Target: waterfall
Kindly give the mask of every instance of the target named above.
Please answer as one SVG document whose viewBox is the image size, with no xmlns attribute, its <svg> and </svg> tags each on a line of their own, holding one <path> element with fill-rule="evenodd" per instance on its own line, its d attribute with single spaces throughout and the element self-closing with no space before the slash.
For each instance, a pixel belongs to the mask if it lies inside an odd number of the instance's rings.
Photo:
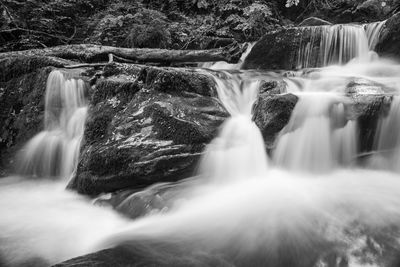
<svg viewBox="0 0 400 267">
<path fill-rule="evenodd" d="M 77 166 L 80 144 L 84 131 L 84 127 L 87 111 L 87 103 L 85 95 L 85 83 L 80 79 L 70 78 L 68 74 L 55 69 L 49 75 L 47 81 L 45 99 L 44 130 L 32 138 L 20 152 L 18 156 L 19 173 L 24 176 L 7 177 L 0 179 L 0 210 L 2 215 L 0 219 L 0 265 L 11 266 L 49 266 L 77 256 L 95 251 L 101 240 L 126 225 L 126 221 L 109 209 L 93 206 L 91 202 L 87 199 L 72 192 L 65 190 L 66 183 L 73 174 Z M 26 176 L 38 178 L 55 178 L 53 179 L 26 179 Z"/>
<path fill-rule="evenodd" d="M 278 165 L 289 169 L 318 172 L 331 170 L 339 164 L 348 165 L 356 158 L 357 148 L 356 132 L 357 128 L 355 122 L 349 121 L 345 118 L 344 106 L 336 95 L 316 93 L 300 95 L 300 99 L 293 111 L 290 121 L 282 131 L 277 143 L 274 155 L 274 160 Z"/>
<path fill-rule="evenodd" d="M 397 172 L 400 171 L 400 96 L 394 96 L 391 105 L 389 112 L 385 118 L 381 119 L 378 127 L 375 142 L 375 147 L 378 153 L 373 159 L 373 164 L 376 167 L 393 170 Z"/>
<path fill-rule="evenodd" d="M 373 51 L 375 48 L 379 40 L 380 36 L 380 34 L 386 22 L 386 20 L 384 21 L 377 22 L 366 24 L 364 25 L 364 29 L 365 29 L 369 45 L 369 49 Z"/>
<path fill-rule="evenodd" d="M 184 188 L 178 183 L 170 183 L 164 193 L 171 195 L 169 206 L 132 221 L 124 219 L 105 207 L 94 206 L 85 198 L 65 190 L 65 181 L 75 172 L 87 111 L 84 82 L 59 71 L 52 71 L 48 77 L 45 101 L 44 130 L 31 139 L 19 155 L 20 173 L 31 177 L 50 177 L 58 179 L 25 179 L 21 177 L 10 177 L 0 180 L 0 251 L 2 263 L 21 266 L 31 263 L 30 259 L 43 258 L 43 265 L 51 265 L 63 260 L 122 244 L 127 251 L 131 250 L 137 262 L 131 264 L 147 264 L 146 260 L 159 257 L 161 263 L 178 256 L 173 253 L 181 249 L 187 262 L 199 265 L 212 266 L 214 262 L 209 261 L 208 255 L 221 255 L 223 266 L 329 266 L 346 264 L 356 266 L 386 262 L 380 260 L 393 252 L 384 245 L 390 234 L 396 242 L 399 235 L 396 227 L 400 224 L 400 180 L 398 175 L 400 162 L 400 96 L 394 96 L 388 111 L 379 121 L 375 143 L 376 160 L 369 168 L 357 167 L 358 146 L 360 135 L 354 106 L 360 104 L 358 97 L 398 93 L 400 88 L 399 65 L 378 58 L 365 64 L 378 39 L 383 23 L 364 25 L 339 25 L 304 28 L 311 34 L 311 42 L 303 38 L 300 50 L 299 67 L 313 67 L 316 50 L 321 68 L 287 72 L 265 73 L 253 71 L 239 71 L 240 64 L 229 65 L 225 64 L 205 65 L 208 69 L 198 71 L 214 79 L 218 99 L 231 116 L 220 126 L 219 133 L 206 148 L 197 173 Z M 258 97 L 260 84 L 272 76 L 286 83 L 286 91 L 296 95 L 298 99 L 288 123 L 278 134 L 269 159 L 261 132 L 252 119 L 253 105 L 257 99 L 283 96 L 269 91 Z M 376 88 L 360 94 L 351 90 L 356 78 L 367 80 L 367 86 Z M 216 71 L 220 69 L 236 68 L 236 71 Z M 177 194 L 169 192 L 170 188 L 181 191 Z M 110 254 L 97 254 L 101 260 Z M 373 240 L 375 231 L 380 232 L 376 235 L 380 240 Z M 198 257 L 191 261 L 193 254 Z M 372 247 L 376 254 L 370 253 Z"/>
<path fill-rule="evenodd" d="M 258 90 L 261 82 L 257 80 L 243 81 L 236 75 L 231 74 L 225 71 L 215 72 L 212 76 L 215 81 L 218 96 L 224 106 L 232 116 L 224 122 L 218 135 L 207 147 L 205 154 L 200 167 L 200 174 L 208 176 L 213 180 L 218 181 L 231 181 L 237 179 L 245 179 L 264 174 L 267 169 L 267 157 L 265 152 L 263 139 L 259 129 L 251 119 L 252 111 L 252 107 L 258 95 Z"/>
<path fill-rule="evenodd" d="M 348 24 L 338 25 L 330 25 L 306 27 L 302 28 L 302 37 L 300 42 L 297 60 L 297 68 L 304 68 L 326 66 L 336 64 L 342 65 L 353 59 L 361 61 L 368 61 L 371 57 L 370 52 L 373 51 L 376 45 L 379 40 L 379 36 L 385 21 L 363 25 Z"/>
<path fill-rule="evenodd" d="M 87 111 L 87 106 L 85 98 L 85 88 L 84 83 L 81 79 L 66 78 L 62 72 L 58 71 L 52 71 L 47 79 L 45 102 L 44 130 L 31 139 L 21 151 L 19 155 L 18 165 L 20 174 L 38 177 L 52 177 L 69 179 L 73 173 L 76 167 L 79 154 L 80 143 L 84 132 L 84 127 Z"/>
<path fill-rule="evenodd" d="M 224 61 L 214 62 L 208 62 L 199 64 L 199 67 L 204 68 L 206 68 L 216 70 L 221 69 L 228 70 L 241 69 L 245 59 L 255 44 L 255 42 L 250 42 L 252 43 L 246 43 L 242 44 L 245 46 L 246 45 L 247 46 L 246 50 L 242 53 L 241 57 L 238 62 L 239 63 L 233 64 L 231 64 Z"/>
</svg>

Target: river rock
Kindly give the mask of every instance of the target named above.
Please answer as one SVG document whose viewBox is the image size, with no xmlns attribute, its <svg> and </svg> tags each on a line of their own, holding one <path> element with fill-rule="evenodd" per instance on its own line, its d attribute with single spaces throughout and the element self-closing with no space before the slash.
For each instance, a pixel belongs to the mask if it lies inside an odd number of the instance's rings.
<svg viewBox="0 0 400 267">
<path fill-rule="evenodd" d="M 120 64 L 109 66 L 104 72 L 104 77 L 97 80 L 92 90 L 92 98 L 85 130 L 85 135 L 81 151 L 81 158 L 75 179 L 71 182 L 70 187 L 81 193 L 94 194 L 113 191 L 127 187 L 132 188 L 144 187 L 157 182 L 173 181 L 191 176 L 205 147 L 213 138 L 216 134 L 219 126 L 228 115 L 217 98 L 214 82 L 209 76 L 191 70 L 168 68 L 144 67 L 129 65 Z"/>
<path fill-rule="evenodd" d="M 315 44 L 319 44 L 321 36 L 317 35 L 312 38 L 312 28 L 302 27 L 293 27 L 291 28 L 285 28 L 265 34 L 253 47 L 251 51 L 244 61 L 242 68 L 245 69 L 280 69 L 289 70 L 298 68 L 299 66 L 297 59 L 300 53 L 305 51 L 300 51 L 301 43 L 313 42 Z M 317 66 L 318 64 L 319 46 L 315 45 L 314 48 L 313 55 L 309 61 L 311 66 Z"/>
<path fill-rule="evenodd" d="M 398 60 L 400 59 L 400 11 L 387 20 L 381 33 L 380 38 L 378 42 L 376 47 L 376 51 L 382 56 L 394 58 Z"/>
<path fill-rule="evenodd" d="M 285 126 L 289 121 L 293 110 L 298 100 L 298 97 L 292 94 L 272 95 L 274 94 L 260 94 L 258 99 L 254 106 L 254 112 L 253 119 L 257 125 L 260 129 L 267 147 L 271 148 L 275 141 L 275 139 L 279 133 Z"/>
</svg>

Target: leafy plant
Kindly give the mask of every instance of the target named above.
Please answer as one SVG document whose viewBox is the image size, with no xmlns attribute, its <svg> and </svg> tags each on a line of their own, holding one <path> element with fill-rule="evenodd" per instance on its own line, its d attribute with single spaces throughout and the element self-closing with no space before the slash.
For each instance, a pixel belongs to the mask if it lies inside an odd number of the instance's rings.
<svg viewBox="0 0 400 267">
<path fill-rule="evenodd" d="M 273 18 L 273 14 L 269 6 L 266 5 L 259 2 L 255 2 L 245 8 L 243 12 L 243 17 L 236 15 L 232 15 L 227 18 L 226 23 L 228 23 L 235 27 L 234 30 L 242 32 L 244 35 L 246 40 L 253 40 L 258 38 L 264 34 L 269 28 L 273 23 L 277 23 L 278 21 L 277 19 Z"/>
<path fill-rule="evenodd" d="M 148 9 L 142 9 L 141 11 L 136 13 L 133 17 L 134 24 L 131 25 L 131 30 L 125 41 L 126 45 L 130 47 L 135 47 L 164 48 L 168 48 L 171 43 L 171 34 L 168 28 L 167 20 L 165 16 L 161 13 L 157 11 Z"/>
<path fill-rule="evenodd" d="M 288 8 L 293 6 L 297 6 L 299 4 L 299 0 L 287 0 L 286 3 L 285 7 L 286 6 Z"/>
</svg>

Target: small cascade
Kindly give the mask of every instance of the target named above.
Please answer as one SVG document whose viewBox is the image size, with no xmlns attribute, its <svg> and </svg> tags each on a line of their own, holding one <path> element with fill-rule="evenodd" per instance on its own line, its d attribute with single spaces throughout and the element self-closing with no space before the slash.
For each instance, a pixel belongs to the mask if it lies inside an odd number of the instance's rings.
<svg viewBox="0 0 400 267">
<path fill-rule="evenodd" d="M 300 95 L 300 99 L 293 111 L 292 116 L 288 124 L 282 131 L 273 154 L 274 160 L 279 166 L 285 167 L 294 170 L 299 170 L 315 172 L 328 171 L 340 164 L 346 166 L 352 163 L 356 156 L 357 149 L 356 144 L 356 134 L 357 128 L 355 122 L 349 121 L 345 118 L 344 106 L 335 95 L 323 94 L 310 94 Z"/>
<path fill-rule="evenodd" d="M 373 51 L 379 39 L 380 33 L 385 23 L 385 21 L 363 25 L 348 24 L 338 25 L 329 25 L 308 27 L 302 28 L 302 37 L 299 48 L 297 60 L 297 68 L 305 68 L 327 66 L 335 64 L 343 65 L 353 59 L 361 61 L 369 61 L 371 57 L 369 52 Z"/>
<path fill-rule="evenodd" d="M 380 34 L 386 22 L 387 21 L 379 21 L 381 22 L 377 22 L 366 24 L 364 25 L 364 29 L 365 29 L 369 45 L 369 49 L 372 51 L 375 49 L 380 37 Z"/>
<path fill-rule="evenodd" d="M 67 79 L 61 71 L 52 71 L 48 78 L 46 88 L 45 107 L 44 130 L 31 139 L 22 150 L 19 155 L 19 160 L 18 165 L 20 174 L 41 177 L 58 177 L 69 178 L 75 170 L 79 153 L 80 144 L 84 131 L 84 127 L 87 111 L 87 107 L 84 92 L 85 88 L 83 80 L 72 79 Z"/>
<path fill-rule="evenodd" d="M 381 120 L 377 130 L 377 134 L 375 142 L 375 146 L 378 153 L 373 160 L 373 165 L 377 165 L 374 167 L 385 168 L 390 169 L 396 171 L 400 171 L 400 96 L 394 96 L 391 105 L 390 110 L 387 116 Z"/>
<path fill-rule="evenodd" d="M 214 62 L 207 62 L 199 64 L 199 68 L 204 68 L 216 70 L 234 70 L 241 69 L 245 59 L 252 49 L 256 42 L 252 42 L 250 43 L 245 43 L 242 45 L 247 45 L 245 52 L 243 52 L 239 61 L 237 64 L 231 64 L 224 61 Z"/>
<path fill-rule="evenodd" d="M 244 82 L 236 76 L 224 71 L 213 74 L 213 77 L 216 83 L 219 98 L 232 117 L 226 120 L 222 126 L 219 134 L 208 146 L 200 167 L 200 173 L 212 177 L 212 180 L 219 181 L 228 181 L 252 177 L 265 173 L 267 169 L 267 157 L 265 152 L 263 139 L 259 129 L 251 119 L 252 111 L 252 106 L 257 97 L 258 91 L 260 84 L 258 80 Z"/>
</svg>

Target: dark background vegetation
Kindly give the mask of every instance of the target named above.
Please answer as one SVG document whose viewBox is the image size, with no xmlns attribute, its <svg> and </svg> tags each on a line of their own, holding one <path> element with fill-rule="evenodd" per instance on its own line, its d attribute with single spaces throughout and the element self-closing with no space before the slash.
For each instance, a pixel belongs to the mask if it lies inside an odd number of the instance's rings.
<svg viewBox="0 0 400 267">
<path fill-rule="evenodd" d="M 266 32 L 280 27 L 298 23 L 303 19 L 309 16 L 317 16 L 335 22 L 380 20 L 388 15 L 383 13 L 394 13 L 398 8 L 397 0 L 387 0 L 387 10 L 383 12 L 380 6 L 381 0 L 259 0 L 100 0 L 1 0 L 0 5 L 0 52 L 53 46 L 58 45 L 80 43 L 89 43 L 127 47 L 140 47 L 179 49 L 203 49 L 221 46 L 233 40 L 241 42 L 256 40 Z"/>
</svg>

